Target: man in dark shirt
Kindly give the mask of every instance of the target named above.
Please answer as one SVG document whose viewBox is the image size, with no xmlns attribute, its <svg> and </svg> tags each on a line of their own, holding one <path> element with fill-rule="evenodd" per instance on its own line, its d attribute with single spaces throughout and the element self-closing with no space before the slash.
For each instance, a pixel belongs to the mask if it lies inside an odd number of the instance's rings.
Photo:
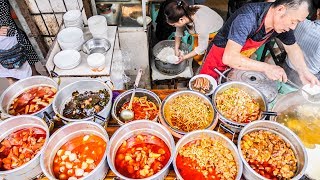
<svg viewBox="0 0 320 180">
<path fill-rule="evenodd" d="M 230 16 L 230 17 L 211 43 L 208 49 L 205 61 L 200 71 L 203 74 L 208 74 L 218 79 L 218 74 L 213 70 L 215 68 L 221 71 L 225 70 L 228 66 L 236 69 L 245 70 L 257 71 L 265 73 L 267 77 L 273 80 L 287 81 L 287 77 L 283 69 L 279 66 L 253 60 L 249 58 L 259 47 L 268 41 L 273 37 L 279 38 L 284 44 L 287 53 L 292 63 L 297 70 L 300 78 L 303 84 L 320 84 L 318 80 L 313 74 L 309 72 L 304 60 L 303 54 L 300 48 L 297 44 L 292 30 L 296 28 L 297 24 L 305 19 L 308 15 L 311 8 L 310 0 L 278 0 L 273 3 L 250 3 L 243 6 Z"/>
</svg>

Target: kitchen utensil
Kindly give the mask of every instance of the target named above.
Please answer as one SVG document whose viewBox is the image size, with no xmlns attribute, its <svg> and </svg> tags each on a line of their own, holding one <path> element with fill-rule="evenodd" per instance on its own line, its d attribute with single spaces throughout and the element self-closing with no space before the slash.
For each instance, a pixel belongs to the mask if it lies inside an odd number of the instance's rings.
<svg viewBox="0 0 320 180">
<path fill-rule="evenodd" d="M 75 68 L 77 66 L 81 63 L 81 56 L 79 52 L 75 50 L 65 50 L 58 52 L 54 57 L 53 62 L 54 60 L 54 63 L 58 68 L 66 70 Z"/>
<path fill-rule="evenodd" d="M 309 100 L 311 96 L 312 98 L 312 96 L 309 92 L 305 90 L 301 87 L 296 84 L 290 80 L 288 78 L 287 83 L 288 83 L 299 90 L 300 90 L 306 93 L 308 97 Z"/>
<path fill-rule="evenodd" d="M 211 85 L 211 91 L 210 91 L 204 95 L 210 96 L 209 95 L 213 94 L 214 91 L 217 86 L 217 82 L 216 81 L 212 76 L 205 74 L 199 74 L 195 76 L 190 79 L 189 84 L 189 89 L 195 91 L 197 91 L 192 88 L 192 82 L 196 80 L 198 78 L 202 77 L 208 79 Z"/>
<path fill-rule="evenodd" d="M 229 81 L 233 81 L 228 77 L 226 76 L 217 69 L 215 68 L 214 67 L 214 71 L 217 73 L 222 77 L 228 80 Z"/>
<path fill-rule="evenodd" d="M 107 53 L 111 46 L 110 42 L 107 39 L 103 38 L 93 38 L 87 41 L 83 44 L 83 52 L 85 52 L 87 54 L 97 53 L 101 53 L 105 55 Z"/>
<path fill-rule="evenodd" d="M 142 73 L 143 72 L 142 69 L 139 69 L 135 82 L 133 91 L 131 97 L 129 104 L 128 109 L 126 109 L 122 110 L 120 114 L 120 118 L 125 121 L 129 121 L 133 119 L 134 117 L 134 112 L 132 111 L 132 107 L 133 99 L 135 95 L 135 91 L 139 84 Z"/>
</svg>

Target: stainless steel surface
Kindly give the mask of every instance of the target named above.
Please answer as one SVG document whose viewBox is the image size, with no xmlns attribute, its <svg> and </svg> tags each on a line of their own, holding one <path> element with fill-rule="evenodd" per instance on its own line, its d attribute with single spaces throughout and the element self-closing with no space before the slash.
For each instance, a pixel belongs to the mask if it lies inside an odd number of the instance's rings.
<svg viewBox="0 0 320 180">
<path fill-rule="evenodd" d="M 268 109 L 268 105 L 266 100 L 263 94 L 258 90 L 254 87 L 244 82 L 233 81 L 231 82 L 227 82 L 218 86 L 212 96 L 213 106 L 216 111 L 219 115 L 219 119 L 229 128 L 236 133 L 240 131 L 243 127 L 247 125 L 249 123 L 239 123 L 226 118 L 222 114 L 218 109 L 216 105 L 216 97 L 220 94 L 226 90 L 230 88 L 238 88 L 244 91 L 250 95 L 260 106 L 260 110 L 263 111 L 267 111 Z M 262 120 L 266 117 L 265 115 L 261 115 L 259 119 L 257 120 Z"/>
<path fill-rule="evenodd" d="M 39 86 L 50 86 L 56 88 L 58 92 L 58 85 L 55 81 L 48 77 L 44 76 L 33 76 L 22 80 L 20 80 L 8 87 L 2 94 L 0 98 L 0 110 L 6 118 L 7 117 L 12 117 L 14 116 L 8 114 L 8 111 L 9 107 L 14 99 L 15 98 L 28 89 Z M 42 112 L 46 112 L 50 114 L 53 110 L 52 107 L 52 103 L 50 103 L 47 107 L 31 115 L 33 115 L 37 116 L 41 118 L 44 116 Z"/>
<path fill-rule="evenodd" d="M 147 178 L 141 180 L 158 180 L 163 179 L 168 175 L 170 165 L 173 159 L 175 152 L 175 143 L 173 138 L 169 131 L 159 123 L 154 122 L 146 120 L 140 120 L 138 121 L 134 121 L 124 125 L 117 130 L 113 135 L 107 148 L 107 153 L 108 151 L 107 157 L 110 168 L 120 179 L 133 180 L 122 175 L 115 169 L 115 159 L 116 153 L 122 142 L 135 135 L 140 133 L 145 134 L 150 134 L 156 136 L 164 141 L 170 150 L 171 156 L 167 164 L 157 173 Z"/>
<path fill-rule="evenodd" d="M 62 118 L 62 121 L 66 124 L 70 122 L 87 121 L 94 121 L 102 125 L 104 122 L 100 120 L 94 118 L 93 116 L 82 119 L 71 119 L 63 116 L 63 109 L 65 108 L 65 104 L 69 102 L 71 100 L 73 92 L 78 91 L 79 93 L 83 93 L 86 91 L 98 91 L 102 89 L 106 89 L 109 93 L 110 97 L 109 96 L 109 101 L 105 107 L 99 112 L 97 114 L 107 119 L 109 118 L 112 104 L 112 91 L 107 84 L 101 81 L 97 80 L 82 80 L 75 82 L 66 86 L 59 91 L 56 95 L 52 105 L 53 109 L 55 113 L 58 117 Z"/>
<path fill-rule="evenodd" d="M 119 117 L 120 112 L 121 108 L 124 103 L 129 102 L 133 89 L 131 89 L 129 90 L 124 92 L 117 96 L 112 107 L 112 111 L 111 112 L 112 118 L 116 120 L 120 126 L 125 124 Z M 137 88 L 136 91 L 135 95 L 136 97 L 140 97 L 147 96 L 147 99 L 154 103 L 157 107 L 159 110 L 160 108 L 161 101 L 160 99 L 156 94 L 151 91 L 144 89 Z M 156 118 L 150 121 L 157 121 L 158 115 L 155 117 Z"/>
<path fill-rule="evenodd" d="M 316 93 L 318 94 L 311 95 L 310 98 L 311 101 L 316 102 L 320 101 L 320 93 Z"/>
<path fill-rule="evenodd" d="M 106 54 L 111 47 L 111 45 L 109 41 L 107 39 L 103 38 L 94 38 L 90 39 L 83 44 L 83 52 L 87 54 L 98 53 Z"/>
<path fill-rule="evenodd" d="M 178 179 L 183 179 L 181 176 L 177 167 L 176 160 L 180 148 L 181 148 L 188 143 L 192 141 L 201 139 L 205 136 L 208 136 L 213 139 L 213 140 L 222 142 L 224 146 L 228 148 L 231 152 L 235 160 L 238 172 L 236 178 L 234 179 L 239 180 L 240 180 L 242 175 L 243 167 L 243 165 L 238 152 L 237 148 L 232 141 L 225 136 L 217 132 L 209 130 L 198 130 L 189 133 L 181 138 L 177 143 L 176 145 L 176 149 L 174 157 L 173 164 L 174 170 Z"/>
<path fill-rule="evenodd" d="M 154 46 L 153 49 L 153 56 L 155 63 L 156 68 L 162 73 L 168 75 L 175 75 L 179 74 L 185 70 L 188 65 L 188 60 L 191 60 L 189 59 L 185 60 L 178 64 L 174 64 L 166 63 L 158 59 L 157 56 L 163 48 L 168 47 L 170 47 L 174 49 L 174 45 L 175 41 L 173 40 L 163 40 L 165 41 L 161 41 Z M 189 53 L 188 45 L 181 43 L 180 48 L 180 50 L 184 51 L 185 53 Z"/>
<path fill-rule="evenodd" d="M 278 135 L 284 140 L 291 145 L 297 159 L 297 171 L 294 177 L 290 179 L 296 180 L 300 179 L 304 174 L 306 169 L 306 167 L 308 160 L 305 148 L 300 140 L 296 134 L 286 127 L 276 122 L 268 121 L 266 121 L 262 120 L 264 121 L 259 121 L 253 122 L 249 124 L 241 130 L 241 131 L 238 138 L 238 149 L 240 156 L 241 159 L 244 164 L 244 169 L 243 174 L 246 179 L 255 180 L 267 180 L 267 178 L 265 178 L 254 171 L 246 161 L 243 156 L 240 144 L 241 142 L 242 137 L 246 134 L 250 132 L 260 130 L 264 130 L 272 132 Z"/>
<path fill-rule="evenodd" d="M 41 168 L 46 177 L 50 179 L 56 179 L 53 172 L 53 160 L 57 152 L 63 144 L 77 137 L 89 134 L 93 134 L 103 139 L 109 145 L 109 138 L 107 133 L 105 129 L 101 126 L 93 122 L 87 122 L 81 121 L 83 122 L 78 122 L 69 124 L 59 129 L 53 134 L 51 136 L 47 146 L 41 156 L 40 160 Z M 103 180 L 107 173 L 109 168 L 106 160 L 107 152 L 106 150 L 101 161 L 93 171 L 92 171 L 85 177 L 82 179 L 89 180 Z"/>
<path fill-rule="evenodd" d="M 46 139 L 44 144 L 40 151 L 38 152 L 36 156 L 27 163 L 19 167 L 12 170 L 4 171 L 0 171 L 0 180 L 1 178 L 8 179 L 18 179 L 16 180 L 25 179 L 32 179 L 36 177 L 38 175 L 42 173 L 42 171 L 40 165 L 40 156 L 44 151 L 45 147 L 48 142 L 49 138 L 49 130 L 46 123 L 40 118 L 35 116 L 27 115 L 20 115 L 22 116 L 18 116 L 12 117 L 2 122 L 0 122 L 0 142 L 6 137 L 12 133 L 24 128 L 37 127 L 43 129 L 46 133 Z"/>
<path fill-rule="evenodd" d="M 125 121 L 129 121 L 133 119 L 134 119 L 134 111 L 132 111 L 132 106 L 133 100 L 135 96 L 135 93 L 140 81 L 142 73 L 143 72 L 142 69 L 139 69 L 136 78 L 133 91 L 132 92 L 132 93 L 129 104 L 127 109 L 122 110 L 120 113 L 120 118 Z"/>
<path fill-rule="evenodd" d="M 161 122 L 164 122 L 166 127 L 168 127 L 173 131 L 176 133 L 183 135 L 187 134 L 188 132 L 183 131 L 175 128 L 171 126 L 171 125 L 165 117 L 165 111 L 164 113 L 165 106 L 170 103 L 171 100 L 179 96 L 184 95 L 193 95 L 198 97 L 202 99 L 204 103 L 207 103 L 214 114 L 212 119 L 211 122 L 206 129 L 213 129 L 215 125 L 216 125 L 218 120 L 216 117 L 216 113 L 213 108 L 212 104 L 209 98 L 203 94 L 199 92 L 188 90 L 183 90 L 181 91 L 180 91 L 173 93 L 165 98 L 162 103 L 161 106 L 160 111 L 159 115 L 160 114 L 159 118 L 161 119 Z"/>
</svg>

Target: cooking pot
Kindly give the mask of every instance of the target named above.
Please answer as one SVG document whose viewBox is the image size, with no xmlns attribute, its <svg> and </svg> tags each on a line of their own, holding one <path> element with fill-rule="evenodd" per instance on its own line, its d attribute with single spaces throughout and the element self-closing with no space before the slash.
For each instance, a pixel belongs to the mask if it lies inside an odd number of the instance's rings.
<svg viewBox="0 0 320 180">
<path fill-rule="evenodd" d="M 141 179 L 142 180 L 156 180 L 165 179 L 169 171 L 170 165 L 173 159 L 173 155 L 175 154 L 175 143 L 173 138 L 169 131 L 159 123 L 154 122 L 146 120 L 140 120 L 136 121 L 132 121 L 120 127 L 113 135 L 107 148 L 107 153 L 108 151 L 107 157 L 108 163 L 112 172 L 114 172 L 116 176 L 120 178 L 120 179 L 133 180 L 133 179 L 124 176 L 117 171 L 115 167 L 115 159 L 117 151 L 123 142 L 131 137 L 140 133 L 149 134 L 153 135 L 159 138 L 165 142 L 169 149 L 171 154 L 170 158 L 166 165 L 157 173 L 147 178 Z"/>
<path fill-rule="evenodd" d="M 92 134 L 98 136 L 104 140 L 108 144 L 109 138 L 107 133 L 105 129 L 101 126 L 93 122 L 87 121 L 80 121 L 82 122 L 77 122 L 66 125 L 59 129 L 51 135 L 49 142 L 41 156 L 40 162 L 42 170 L 46 177 L 50 179 L 56 179 L 53 172 L 53 161 L 55 156 L 57 152 L 61 147 L 63 145 L 69 141 L 77 137 L 89 134 Z M 96 180 L 100 180 L 104 179 L 109 168 L 106 159 L 107 152 L 106 150 L 100 162 L 95 169 L 91 171 L 88 175 L 83 178 L 85 180 L 90 180 L 94 179 Z"/>
<path fill-rule="evenodd" d="M 220 94 L 224 92 L 226 90 L 230 88 L 238 88 L 244 91 L 252 97 L 255 101 L 255 102 L 259 103 L 261 112 L 262 111 L 267 111 L 268 109 L 268 105 L 266 100 L 264 96 L 259 90 L 248 84 L 243 82 L 234 81 L 228 82 L 227 82 L 223 84 L 220 84 L 215 90 L 212 96 L 213 104 L 214 109 L 215 109 L 219 116 L 219 118 L 223 124 L 225 126 L 235 133 L 236 133 L 240 132 L 242 128 L 246 126 L 249 123 L 239 123 L 225 117 L 223 115 L 219 110 L 217 107 L 216 102 L 216 97 Z M 263 120 L 267 116 L 262 114 L 258 120 Z"/>
<path fill-rule="evenodd" d="M 161 41 L 154 46 L 153 49 L 153 55 L 155 63 L 155 67 L 162 73 L 166 75 L 176 75 L 182 73 L 186 68 L 189 64 L 189 61 L 193 59 L 191 58 L 185 60 L 178 64 L 173 64 L 164 62 L 157 58 L 157 56 L 163 48 L 168 47 L 170 47 L 174 49 L 175 43 L 175 41 L 173 40 L 163 40 L 165 41 Z M 188 53 L 189 53 L 188 45 L 184 43 L 181 43 L 180 48 L 185 54 Z"/>
<path fill-rule="evenodd" d="M 40 156 L 44 151 L 45 147 L 49 140 L 49 130 L 47 124 L 40 118 L 35 116 L 27 115 L 22 115 L 18 116 L 12 117 L 0 123 L 0 142 L 6 137 L 12 133 L 24 128 L 28 128 L 35 127 L 42 129 L 46 132 L 46 137 L 45 142 L 39 151 L 30 161 L 19 167 L 11 170 L 4 171 L 0 171 L 0 179 L 2 178 L 1 177 L 5 179 L 32 179 L 42 173 L 42 171 L 40 165 Z"/>
<path fill-rule="evenodd" d="M 20 80 L 8 87 L 2 94 L 0 98 L 0 110 L 4 118 L 13 117 L 12 115 L 8 114 L 8 111 L 9 107 L 14 99 L 22 93 L 28 89 L 39 86 L 49 86 L 54 87 L 58 92 L 58 85 L 55 81 L 48 77 L 42 76 L 33 76 L 22 80 Z M 49 114 L 53 111 L 52 107 L 52 103 L 51 103 L 46 107 L 44 108 L 39 111 L 32 114 L 31 115 L 37 116 L 41 118 L 45 117 L 44 116 L 44 112 L 46 112 Z"/>
<path fill-rule="evenodd" d="M 285 142 L 289 143 L 297 159 L 297 170 L 293 178 L 290 179 L 296 180 L 300 179 L 304 174 L 306 169 L 308 160 L 305 148 L 300 140 L 297 135 L 288 128 L 276 122 L 261 120 L 262 121 L 257 121 L 249 123 L 249 124 L 242 129 L 238 137 L 238 149 L 240 156 L 241 159 L 244 164 L 244 169 L 243 174 L 246 179 L 255 180 L 266 180 L 268 179 L 264 177 L 259 174 L 252 169 L 248 163 L 244 158 L 241 148 L 240 144 L 243 136 L 253 131 L 261 130 L 265 130 L 276 134 L 280 136 Z"/>
<path fill-rule="evenodd" d="M 101 81 L 97 80 L 81 80 L 68 85 L 58 91 L 53 101 L 53 109 L 56 115 L 62 119 L 62 122 L 66 124 L 71 122 L 86 121 L 94 121 L 102 125 L 104 125 L 104 121 L 109 118 L 112 102 L 112 91 L 110 87 L 105 83 Z M 103 89 L 106 89 L 108 92 L 110 96 L 109 95 L 109 100 L 107 104 L 101 111 L 97 113 L 97 116 L 92 116 L 82 119 L 71 119 L 63 116 L 63 111 L 65 107 L 65 104 L 69 102 L 71 100 L 73 92 L 78 91 L 79 93 L 83 93 L 86 91 L 98 91 Z M 95 118 L 97 117 L 102 117 L 100 118 Z"/>
</svg>

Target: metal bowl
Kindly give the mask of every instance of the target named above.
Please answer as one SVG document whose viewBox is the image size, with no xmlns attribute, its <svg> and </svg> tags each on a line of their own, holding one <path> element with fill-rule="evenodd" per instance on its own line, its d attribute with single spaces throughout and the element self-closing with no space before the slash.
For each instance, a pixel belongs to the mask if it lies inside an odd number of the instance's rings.
<svg viewBox="0 0 320 180">
<path fill-rule="evenodd" d="M 127 102 L 129 102 L 133 91 L 133 89 L 130 89 L 116 97 L 115 101 L 114 99 L 114 105 L 113 103 L 111 114 L 113 119 L 115 119 L 118 123 L 119 125 L 123 125 L 125 124 L 119 117 L 122 105 Z M 151 91 L 145 89 L 137 88 L 135 93 L 135 97 L 140 97 L 147 96 L 147 99 L 154 103 L 157 107 L 159 110 L 161 102 L 161 101 L 159 97 L 154 93 Z M 157 121 L 158 117 L 158 114 L 154 119 L 150 120 L 153 121 Z"/>
<path fill-rule="evenodd" d="M 75 122 L 77 123 L 72 123 L 65 126 L 59 129 L 53 134 L 51 136 L 47 146 L 41 156 L 40 162 L 42 170 L 46 177 L 50 179 L 56 179 L 53 172 L 53 161 L 56 154 L 60 147 L 69 141 L 77 137 L 89 134 L 93 134 L 103 139 L 108 145 L 109 141 L 108 135 L 105 129 L 101 126 L 93 122 Z M 103 179 L 108 171 L 109 167 L 106 161 L 107 151 L 105 152 L 102 159 L 95 169 L 93 170 L 83 179 L 87 180 L 96 179 Z"/>
<path fill-rule="evenodd" d="M 2 178 L 1 177 L 5 179 L 32 179 L 42 173 L 42 171 L 40 165 L 40 156 L 44 151 L 45 147 L 49 140 L 49 131 L 48 127 L 44 121 L 40 118 L 35 116 L 27 115 L 22 115 L 18 116 L 12 117 L 0 123 L 0 142 L 6 137 L 12 133 L 24 128 L 36 127 L 39 128 L 43 129 L 46 133 L 46 139 L 44 144 L 40 151 L 37 153 L 35 157 L 25 164 L 17 168 L 10 170 L 4 171 L 0 171 L 0 179 Z"/>
<path fill-rule="evenodd" d="M 267 178 L 265 178 L 253 170 L 244 158 L 240 145 L 242 137 L 246 134 L 251 133 L 249 132 L 260 130 L 264 130 L 269 131 L 278 135 L 285 141 L 290 144 L 297 159 L 297 171 L 294 177 L 290 179 L 296 180 L 300 179 L 304 174 L 306 169 L 306 167 L 308 160 L 305 148 L 300 140 L 297 135 L 288 128 L 276 122 L 261 120 L 263 121 L 260 121 L 252 122 L 242 129 L 238 137 L 238 149 L 240 156 L 241 159 L 244 164 L 244 172 L 243 174 L 246 179 L 255 180 L 267 180 Z"/>
<path fill-rule="evenodd" d="M 61 89 L 56 95 L 53 101 L 53 105 L 52 106 L 54 111 L 57 116 L 61 118 L 64 123 L 66 124 L 70 122 L 87 121 L 94 121 L 102 125 L 104 124 L 104 121 L 97 119 L 93 116 L 88 117 L 83 119 L 71 119 L 63 116 L 63 109 L 65 108 L 65 104 L 69 102 L 71 100 L 73 92 L 78 91 L 79 93 L 83 93 L 86 91 L 98 91 L 102 89 L 106 89 L 109 93 L 110 97 L 109 96 L 109 101 L 105 107 L 99 112 L 97 114 L 101 116 L 105 119 L 108 119 L 110 115 L 110 112 L 112 104 L 112 96 L 113 96 L 111 88 L 105 83 L 101 81 L 97 80 L 81 80 L 68 85 Z"/>
<path fill-rule="evenodd" d="M 13 117 L 12 115 L 8 114 L 8 111 L 9 107 L 14 99 L 22 93 L 28 89 L 39 86 L 49 86 L 54 87 L 58 92 L 58 85 L 55 81 L 48 77 L 42 76 L 33 76 L 22 80 L 20 80 L 8 87 L 2 94 L 0 98 L 0 110 L 4 117 Z M 35 113 L 31 114 L 32 115 L 42 118 L 44 117 L 44 112 L 46 112 L 50 114 L 53 110 L 52 109 L 52 104 L 51 102 L 48 106 Z"/>
<path fill-rule="evenodd" d="M 93 38 L 87 41 L 83 44 L 83 52 L 87 54 L 97 53 L 101 53 L 105 55 L 111 47 L 111 44 L 107 39 L 103 38 Z"/>
<path fill-rule="evenodd" d="M 153 56 L 155 61 L 155 65 L 158 70 L 162 73 L 168 75 L 176 75 L 181 73 L 185 70 L 188 65 L 189 61 L 193 59 L 192 58 L 185 60 L 178 64 L 174 64 L 166 63 L 158 59 L 157 56 L 163 48 L 168 47 L 174 48 L 175 41 L 173 40 L 163 40 L 165 41 L 161 41 L 154 46 L 153 49 Z M 189 53 L 189 49 L 187 44 L 183 43 L 181 43 L 180 48 L 182 51 L 187 52 Z"/>
<path fill-rule="evenodd" d="M 149 134 L 156 136 L 165 142 L 169 149 L 171 154 L 171 156 L 167 164 L 157 173 L 149 177 L 141 180 L 154 180 L 165 179 L 169 171 L 169 168 L 174 156 L 175 152 L 175 143 L 173 138 L 169 131 L 160 124 L 158 123 L 146 120 L 140 120 L 138 121 L 134 121 L 126 124 L 118 129 L 113 135 L 107 148 L 107 153 L 108 151 L 107 157 L 108 163 L 112 172 L 114 172 L 116 176 L 120 178 L 120 179 L 133 180 L 124 176 L 118 172 L 115 168 L 115 158 L 117 150 L 121 146 L 122 142 L 135 135 L 140 133 Z"/>
<path fill-rule="evenodd" d="M 174 170 L 177 176 L 177 179 L 183 179 L 177 167 L 176 160 L 180 148 L 181 148 L 185 145 L 195 140 L 201 139 L 205 136 L 208 136 L 213 139 L 222 142 L 224 146 L 228 148 L 231 152 L 235 160 L 238 172 L 236 178 L 234 179 L 239 180 L 240 180 L 242 175 L 243 167 L 243 165 L 238 152 L 237 148 L 232 141 L 225 136 L 217 132 L 209 130 L 199 130 L 189 133 L 179 140 L 176 145 L 176 149 L 174 157 L 173 164 Z"/>
<path fill-rule="evenodd" d="M 169 104 L 171 100 L 179 96 L 184 95 L 191 95 L 196 96 L 202 99 L 204 103 L 207 103 L 210 107 L 211 108 L 213 113 L 214 113 L 211 122 L 206 129 L 213 129 L 216 125 L 218 121 L 218 118 L 216 118 L 216 114 L 214 110 L 211 102 L 209 98 L 203 94 L 202 93 L 189 90 L 185 90 L 177 92 L 176 92 L 166 97 L 163 101 L 161 105 L 160 112 L 160 117 L 159 115 L 160 121 L 165 127 L 169 127 L 169 128 L 173 133 L 174 131 L 173 135 L 177 136 L 178 135 L 180 137 L 188 133 L 188 132 L 183 131 L 173 127 L 165 117 L 165 110 L 164 112 L 165 107 Z"/>
<path fill-rule="evenodd" d="M 266 100 L 263 94 L 258 90 L 252 86 L 243 82 L 233 81 L 231 82 L 227 82 L 218 86 L 215 90 L 212 96 L 214 110 L 219 114 L 219 118 L 226 127 L 230 129 L 235 133 L 240 132 L 243 127 L 244 127 L 249 123 L 239 123 L 232 120 L 228 119 L 225 117 L 223 115 L 218 109 L 216 105 L 216 98 L 218 95 L 222 93 L 226 90 L 230 88 L 238 88 L 244 91 L 250 95 L 257 103 L 259 103 L 261 111 L 267 111 L 268 109 L 268 105 Z M 257 120 L 261 120 L 265 119 L 266 115 L 261 115 L 259 119 Z"/>
</svg>

